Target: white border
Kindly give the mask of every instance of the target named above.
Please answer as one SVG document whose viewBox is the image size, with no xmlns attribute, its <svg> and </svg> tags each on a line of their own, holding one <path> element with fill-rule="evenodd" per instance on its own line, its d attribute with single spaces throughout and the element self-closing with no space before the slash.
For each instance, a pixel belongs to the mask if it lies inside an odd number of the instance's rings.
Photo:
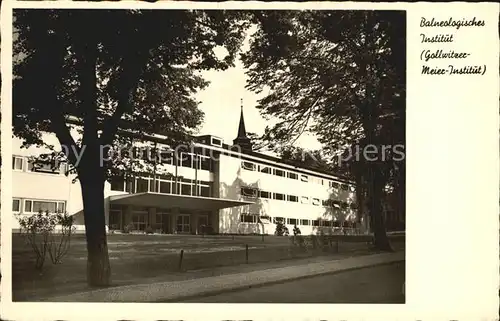
<svg viewBox="0 0 500 321">
<path fill-rule="evenodd" d="M 62 1 L 37 2 L 2 1 L 2 26 L 2 154 L 3 158 L 2 185 L 2 268 L 2 300 L 0 312 L 3 318 L 12 320 L 99 319 L 156 320 L 160 319 L 209 320 L 276 319 L 289 320 L 422 319 L 495 320 L 498 316 L 499 254 L 498 250 L 499 210 L 499 107 L 498 6 L 493 3 L 365 3 L 353 2 L 337 3 L 325 2 L 291 3 L 230 2 L 216 3 L 170 2 L 147 3 L 126 1 L 109 3 L 93 3 Z M 11 44 L 12 38 L 11 7 L 24 8 L 142 8 L 268 9 L 407 9 L 407 15 L 407 227 L 407 303 L 403 305 L 300 305 L 234 304 L 222 306 L 218 304 L 115 304 L 112 308 L 106 303 L 11 303 L 10 258 L 11 254 L 10 241 L 11 219 L 10 207 L 11 201 L 11 120 Z M 418 25 L 421 15 L 439 18 L 473 16 L 486 20 L 487 26 L 479 32 L 460 31 L 456 46 L 472 52 L 490 71 L 483 77 L 442 78 L 421 76 L 419 54 L 422 49 L 418 36 L 421 31 Z"/>
</svg>

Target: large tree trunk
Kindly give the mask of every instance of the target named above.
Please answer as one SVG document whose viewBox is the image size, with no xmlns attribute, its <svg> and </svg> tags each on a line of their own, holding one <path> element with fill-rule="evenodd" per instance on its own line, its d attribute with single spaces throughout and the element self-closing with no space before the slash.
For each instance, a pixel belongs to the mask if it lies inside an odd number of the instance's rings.
<svg viewBox="0 0 500 321">
<path fill-rule="evenodd" d="M 369 200 L 369 209 L 374 237 L 374 245 L 378 250 L 387 251 L 393 251 L 387 236 L 384 221 L 382 206 L 382 200 L 384 193 L 384 180 L 382 174 L 375 163 L 369 165 L 369 176 L 370 180 L 369 183 L 370 187 Z"/>
<path fill-rule="evenodd" d="M 107 245 L 105 225 L 104 198 L 104 182 L 97 179 L 85 179 L 81 181 L 84 210 L 84 215 L 86 234 L 88 256 L 87 261 L 87 282 L 89 286 L 98 287 L 106 286 L 110 285 L 111 279 L 111 272 Z"/>
</svg>

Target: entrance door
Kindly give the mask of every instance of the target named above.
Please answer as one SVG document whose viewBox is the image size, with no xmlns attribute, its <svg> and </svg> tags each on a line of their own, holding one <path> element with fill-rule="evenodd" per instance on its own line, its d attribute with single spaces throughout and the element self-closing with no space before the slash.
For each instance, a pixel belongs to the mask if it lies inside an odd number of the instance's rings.
<svg viewBox="0 0 500 321">
<path fill-rule="evenodd" d="M 177 216 L 177 227 L 176 229 L 177 233 L 190 233 L 190 215 L 186 214 L 181 214 Z"/>
<path fill-rule="evenodd" d="M 156 224 L 155 228 L 161 230 L 161 233 L 166 234 L 172 233 L 171 226 L 171 218 L 169 214 L 170 213 L 158 212 L 157 211 L 156 218 Z"/>
<path fill-rule="evenodd" d="M 110 210 L 109 213 L 109 229 L 112 230 L 118 230 L 122 228 L 122 221 L 121 223 L 122 215 L 122 211 L 120 210 Z"/>
<path fill-rule="evenodd" d="M 148 212 L 146 211 L 134 211 L 132 214 L 132 221 L 131 221 L 134 226 L 134 230 L 143 231 L 145 230 L 148 224 Z"/>
</svg>

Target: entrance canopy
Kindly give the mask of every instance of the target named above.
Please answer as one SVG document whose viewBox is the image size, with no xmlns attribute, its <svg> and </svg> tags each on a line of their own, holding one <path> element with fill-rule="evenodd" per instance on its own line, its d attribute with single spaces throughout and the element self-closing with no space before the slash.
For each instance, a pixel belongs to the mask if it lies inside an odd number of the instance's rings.
<svg viewBox="0 0 500 321">
<path fill-rule="evenodd" d="M 217 198 L 169 194 L 165 194 L 146 192 L 148 193 L 143 193 L 129 194 L 110 196 L 110 200 L 111 204 L 122 205 L 128 205 L 144 207 L 171 208 L 179 208 L 187 210 L 204 210 L 208 211 L 253 204 L 253 202 L 242 201 Z"/>
</svg>

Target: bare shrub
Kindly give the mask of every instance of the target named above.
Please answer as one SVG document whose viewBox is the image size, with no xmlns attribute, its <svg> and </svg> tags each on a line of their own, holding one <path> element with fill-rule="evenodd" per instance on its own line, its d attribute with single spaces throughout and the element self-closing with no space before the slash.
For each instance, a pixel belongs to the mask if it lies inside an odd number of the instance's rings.
<svg viewBox="0 0 500 321">
<path fill-rule="evenodd" d="M 38 270 L 42 270 L 48 253 L 53 264 L 57 264 L 61 262 L 62 257 L 66 255 L 69 249 L 71 237 L 75 229 L 73 225 L 73 217 L 66 214 L 56 213 L 58 214 L 52 214 L 47 211 L 46 212 L 40 211 L 39 213 L 29 216 L 24 216 L 18 215 L 17 219 L 19 221 L 21 233 L 25 241 L 32 249 L 36 256 L 35 267 Z M 57 225 L 61 226 L 59 233 L 55 233 Z"/>
</svg>

